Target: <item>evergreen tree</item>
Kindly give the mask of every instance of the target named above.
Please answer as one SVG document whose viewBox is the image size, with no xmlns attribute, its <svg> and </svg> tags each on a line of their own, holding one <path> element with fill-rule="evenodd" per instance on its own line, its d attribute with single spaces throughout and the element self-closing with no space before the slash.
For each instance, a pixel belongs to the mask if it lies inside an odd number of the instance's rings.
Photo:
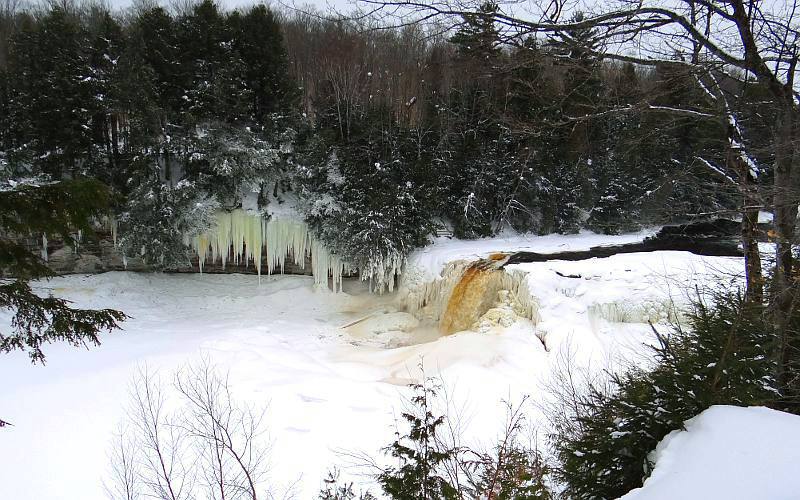
<svg viewBox="0 0 800 500">
<path fill-rule="evenodd" d="M 495 24 L 495 16 L 498 12 L 499 4 L 488 1 L 481 4 L 474 13 L 469 13 L 462 16 L 463 20 L 457 32 L 451 37 L 450 42 L 456 45 L 462 57 L 479 60 L 485 63 L 495 59 L 500 53 L 499 34 Z"/>
<path fill-rule="evenodd" d="M 95 9 L 90 24 L 88 59 L 91 75 L 89 81 L 95 102 L 91 121 L 93 142 L 97 151 L 92 151 L 89 159 L 94 177 L 108 183 L 112 180 L 108 174 L 119 168 L 122 158 L 120 148 L 122 142 L 121 131 L 121 121 L 124 115 L 119 103 L 115 102 L 114 88 L 118 63 L 124 47 L 122 28 L 106 9 Z"/>
<path fill-rule="evenodd" d="M 73 308 L 68 301 L 50 296 L 42 297 L 33 292 L 27 280 L 51 277 L 52 273 L 39 256 L 31 253 L 24 244 L 24 237 L 31 234 L 36 238 L 59 237 L 69 244 L 74 243 L 71 234 L 77 230 L 88 236 L 93 233 L 92 219 L 105 213 L 108 207 L 108 190 L 97 181 L 81 179 L 40 185 L 24 184 L 16 185 L 12 183 L 0 191 L 0 269 L 4 278 L 0 284 L 0 308 L 10 310 L 13 314 L 9 331 L 0 332 L 0 351 L 7 352 L 18 350 L 27 351 L 33 362 L 44 362 L 43 344 L 61 341 L 77 346 L 99 345 L 101 332 L 117 329 L 126 316 L 122 312 L 110 309 L 96 310 Z"/>
<path fill-rule="evenodd" d="M 175 120 L 180 111 L 185 107 L 185 93 L 190 84 L 191 73 L 185 66 L 180 55 L 184 50 L 179 46 L 178 27 L 174 19 L 161 7 L 154 7 L 138 13 L 129 32 L 129 42 L 136 51 L 132 59 L 141 59 L 146 65 L 146 71 L 153 73 L 155 88 L 154 94 L 158 99 L 158 103 L 163 115 L 160 120 L 160 125 L 163 130 L 168 119 Z"/>
<path fill-rule="evenodd" d="M 12 41 L 9 65 L 9 75 L 11 79 L 11 92 L 9 116 L 14 133 L 11 159 L 49 174 L 58 179 L 64 174 L 79 174 L 84 159 L 89 155 L 91 142 L 91 121 L 97 102 L 93 94 L 92 75 L 87 53 L 87 33 L 74 14 L 54 5 L 40 20 L 26 19 L 20 31 Z"/>
<path fill-rule="evenodd" d="M 182 65 L 189 73 L 189 83 L 182 97 L 184 101 L 185 119 L 188 124 L 196 124 L 207 120 L 214 119 L 231 123 L 246 122 L 250 117 L 249 106 L 252 101 L 250 89 L 245 78 L 245 64 L 234 49 L 233 35 L 226 19 L 216 3 L 211 0 L 205 0 L 193 7 L 191 14 L 181 18 L 179 27 Z"/>
<path fill-rule="evenodd" d="M 180 181 L 174 187 L 161 181 L 159 167 L 146 158 L 137 161 L 149 162 L 137 169 L 139 178 L 132 179 L 133 187 L 118 219 L 120 237 L 119 247 L 124 256 L 140 258 L 153 269 L 172 269 L 189 265 L 191 261 L 187 239 L 206 231 L 213 225 L 213 213 L 220 206 L 217 202 L 198 190 L 194 183 L 187 181 Z"/>
<path fill-rule="evenodd" d="M 282 114 L 291 113 L 292 107 L 297 104 L 297 87 L 290 75 L 288 58 L 280 25 L 273 11 L 264 5 L 255 5 L 244 14 L 235 11 L 229 18 L 229 23 L 234 34 L 234 47 L 245 68 L 244 77 L 252 99 L 251 108 L 254 120 L 261 125 L 270 125 L 270 116 L 277 113 Z"/>
<path fill-rule="evenodd" d="M 616 498 L 641 485 L 653 467 L 648 455 L 668 433 L 682 428 L 683 422 L 713 405 L 723 404 L 747 406 L 768 404 L 777 400 L 771 351 L 774 347 L 774 336 L 760 306 L 747 302 L 738 294 L 718 294 L 712 306 L 698 301 L 689 319 L 687 329 L 679 329 L 668 337 L 659 337 L 660 346 L 655 349 L 656 365 L 650 370 L 634 369 L 611 378 L 611 393 L 590 385 L 586 394 L 573 401 L 578 412 L 567 421 L 556 422 L 560 432 L 554 438 L 561 467 L 556 472 L 566 484 L 566 493 L 573 498 Z"/>
<path fill-rule="evenodd" d="M 394 499 L 444 500 L 458 498 L 458 493 L 442 474 L 442 468 L 445 463 L 455 457 L 456 450 L 442 448 L 437 440 L 438 429 L 444 422 L 444 417 L 434 415 L 432 406 L 436 392 L 431 380 L 427 380 L 422 384 L 411 385 L 416 394 L 411 399 L 412 409 L 402 415 L 410 428 L 408 434 L 399 438 L 385 450 L 400 461 L 399 467 L 386 468 L 377 478 L 385 494 Z"/>
</svg>

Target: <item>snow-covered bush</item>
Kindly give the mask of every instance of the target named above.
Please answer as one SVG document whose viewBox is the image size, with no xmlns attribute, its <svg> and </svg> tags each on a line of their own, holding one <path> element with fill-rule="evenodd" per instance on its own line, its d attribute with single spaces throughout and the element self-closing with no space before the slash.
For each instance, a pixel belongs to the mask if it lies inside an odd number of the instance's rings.
<svg viewBox="0 0 800 500">
<path fill-rule="evenodd" d="M 573 411 L 570 415 L 554 415 L 554 444 L 561 466 L 555 471 L 570 498 L 615 498 L 641 485 L 652 467 L 647 456 L 663 437 L 673 430 L 681 429 L 684 421 L 713 405 L 763 405 L 777 401 L 772 350 L 774 339 L 771 326 L 760 306 L 745 302 L 739 293 L 718 293 L 710 305 L 698 300 L 687 316 L 687 329 L 677 325 L 669 335 L 658 337 L 660 344 L 655 350 L 656 365 L 651 369 L 632 368 L 623 373 L 611 375 L 607 384 L 590 383 L 581 391 L 575 391 L 573 386 L 559 388 L 570 392 L 566 399 Z"/>
<path fill-rule="evenodd" d="M 313 230 L 328 248 L 358 271 L 362 279 L 371 281 L 373 289 L 379 292 L 393 288 L 395 279 L 405 261 L 406 256 L 414 249 L 425 244 L 433 226 L 425 205 L 417 196 L 414 183 L 406 178 L 406 168 L 400 160 L 385 165 L 379 162 L 369 164 L 362 158 L 355 157 L 353 150 L 343 156 L 334 149 L 326 154 L 308 155 L 307 160 L 311 166 L 297 169 L 296 182 L 305 204 L 306 219 Z M 312 148 L 324 148 L 323 144 L 314 144 Z"/>
<path fill-rule="evenodd" d="M 186 178 L 195 182 L 198 188 L 215 197 L 228 207 L 237 207 L 240 203 L 239 195 L 244 187 L 249 191 L 258 191 L 260 186 L 266 186 L 271 189 L 273 184 L 281 179 L 280 167 L 287 153 L 280 137 L 273 142 L 263 134 L 253 131 L 248 127 L 233 127 L 220 123 L 205 123 L 198 126 L 195 134 L 189 141 L 186 148 L 190 151 L 187 157 Z"/>
</svg>

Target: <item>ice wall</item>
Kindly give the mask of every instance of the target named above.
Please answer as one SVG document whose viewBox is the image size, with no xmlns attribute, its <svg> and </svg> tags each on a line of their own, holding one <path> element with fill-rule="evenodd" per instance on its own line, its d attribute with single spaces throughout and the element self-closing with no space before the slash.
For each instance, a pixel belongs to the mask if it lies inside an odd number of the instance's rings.
<svg viewBox="0 0 800 500">
<path fill-rule="evenodd" d="M 328 284 L 328 279 L 332 277 L 332 287 L 334 291 L 341 290 L 342 277 L 350 268 L 338 257 L 330 253 L 327 248 L 311 236 L 308 226 L 304 222 L 287 218 L 273 218 L 268 221 L 259 215 L 239 209 L 228 212 L 217 212 L 216 223 L 212 229 L 207 232 L 187 238 L 187 242 L 198 256 L 200 271 L 208 260 L 212 262 L 220 261 L 224 268 L 230 260 L 236 265 L 248 266 L 252 263 L 260 277 L 262 270 L 262 252 L 266 252 L 267 273 L 271 274 L 278 269 L 282 274 L 287 258 L 291 258 L 294 263 L 304 269 L 307 255 L 311 257 L 312 273 L 317 284 Z"/>
</svg>

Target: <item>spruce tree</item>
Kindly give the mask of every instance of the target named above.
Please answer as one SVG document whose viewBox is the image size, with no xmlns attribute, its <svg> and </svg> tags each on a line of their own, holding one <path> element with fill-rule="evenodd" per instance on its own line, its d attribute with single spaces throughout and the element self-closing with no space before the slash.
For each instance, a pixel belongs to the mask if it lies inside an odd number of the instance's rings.
<svg viewBox="0 0 800 500">
<path fill-rule="evenodd" d="M 411 386 L 415 393 L 411 400 L 412 408 L 402 415 L 410 428 L 408 434 L 400 437 L 385 450 L 392 456 L 398 459 L 399 467 L 387 468 L 378 476 L 378 480 L 385 494 L 394 499 L 423 500 L 444 500 L 458 498 L 458 492 L 442 474 L 443 465 L 456 456 L 456 449 L 443 449 L 437 438 L 438 429 L 444 422 L 444 417 L 435 415 L 433 405 L 437 389 L 429 378 L 421 384 L 415 384 Z"/>
<path fill-rule="evenodd" d="M 572 498 L 616 498 L 641 485 L 652 469 L 649 454 L 666 435 L 683 427 L 683 422 L 713 405 L 766 405 L 778 400 L 772 354 L 775 345 L 774 334 L 761 306 L 746 301 L 736 292 L 717 294 L 713 304 L 696 301 L 686 329 L 680 328 L 667 337 L 659 336 L 660 345 L 655 348 L 656 364 L 651 370 L 634 368 L 611 378 L 611 392 L 590 385 L 587 392 L 572 401 L 577 411 L 573 420 L 558 422 L 559 432 L 553 437 L 561 467 L 555 472 L 566 485 L 566 493 Z"/>
<path fill-rule="evenodd" d="M 495 16 L 500 5 L 490 0 L 479 5 L 474 13 L 464 14 L 458 31 L 450 38 L 450 42 L 457 45 L 460 56 L 485 62 L 490 62 L 500 54 L 499 33 L 495 25 Z"/>
</svg>

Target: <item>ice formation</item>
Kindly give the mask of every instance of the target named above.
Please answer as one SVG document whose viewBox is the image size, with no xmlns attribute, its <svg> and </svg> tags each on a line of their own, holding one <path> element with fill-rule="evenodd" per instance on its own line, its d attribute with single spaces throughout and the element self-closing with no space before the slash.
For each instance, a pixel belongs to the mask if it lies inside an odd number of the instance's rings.
<svg viewBox="0 0 800 500">
<path fill-rule="evenodd" d="M 267 273 L 271 274 L 276 270 L 284 271 L 287 255 L 296 264 L 305 269 L 306 256 L 311 256 L 312 274 L 317 284 L 328 284 L 328 276 L 332 278 L 334 292 L 341 289 L 343 275 L 350 270 L 347 265 L 311 235 L 308 227 L 304 222 L 287 218 L 273 218 L 268 221 L 259 215 L 239 209 L 228 212 L 217 212 L 215 226 L 208 231 L 185 239 L 197 255 L 201 273 L 207 260 L 214 262 L 220 261 L 224 268 L 231 259 L 235 265 L 249 265 L 251 261 L 260 277 L 262 270 L 262 251 L 266 252 Z"/>
<path fill-rule="evenodd" d="M 619 301 L 591 304 L 587 309 L 590 321 L 594 324 L 600 319 L 614 323 L 652 323 L 671 324 L 680 323 L 685 320 L 685 315 L 671 300 L 667 299 L 660 301 L 652 299 L 636 303 Z"/>
<path fill-rule="evenodd" d="M 45 233 L 42 233 L 42 242 L 41 257 L 43 261 L 47 262 L 48 260 L 48 241 L 47 237 Z"/>
<path fill-rule="evenodd" d="M 487 312 L 498 306 L 499 298 L 509 303 L 517 316 L 527 319 L 536 324 L 539 320 L 537 299 L 529 293 L 526 273 L 495 268 L 492 262 L 458 260 L 447 264 L 439 278 L 428 282 L 421 282 L 414 272 L 406 272 L 400 292 L 399 299 L 407 311 L 419 318 L 437 322 L 442 333 L 447 334 L 476 327 Z M 507 294 L 499 294 L 504 290 Z"/>
</svg>

